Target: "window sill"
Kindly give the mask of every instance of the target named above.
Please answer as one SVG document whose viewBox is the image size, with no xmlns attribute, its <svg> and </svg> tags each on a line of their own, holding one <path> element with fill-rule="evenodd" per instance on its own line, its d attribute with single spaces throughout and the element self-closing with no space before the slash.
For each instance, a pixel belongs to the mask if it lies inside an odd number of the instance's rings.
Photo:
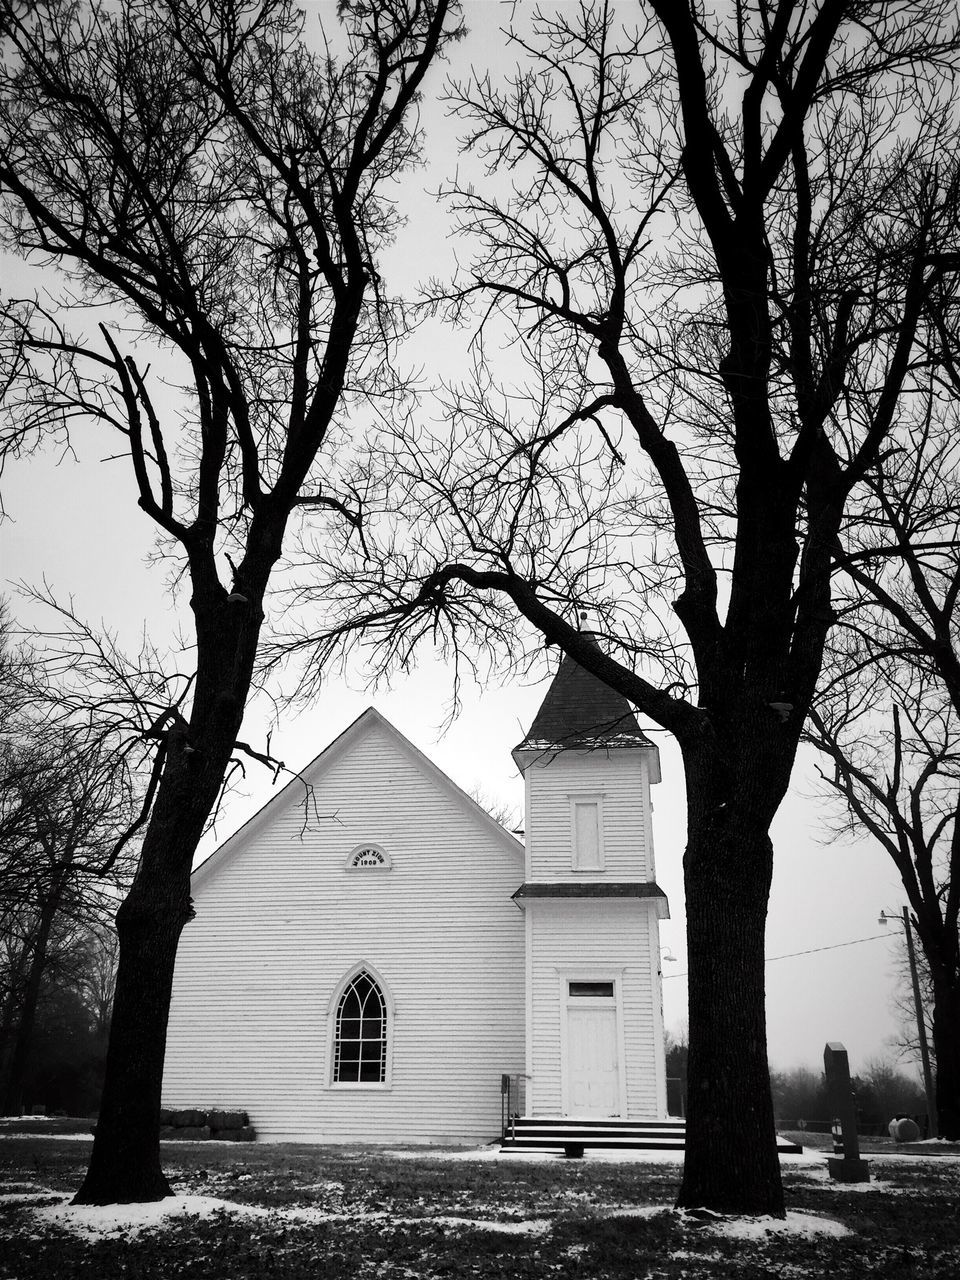
<svg viewBox="0 0 960 1280">
<path fill-rule="evenodd" d="M 373 1091 L 386 1092 L 390 1091 L 392 1087 L 390 1083 L 386 1082 L 377 1083 L 359 1082 L 332 1082 L 326 1086 L 326 1090 L 337 1091 L 347 1091 L 368 1092 Z"/>
</svg>

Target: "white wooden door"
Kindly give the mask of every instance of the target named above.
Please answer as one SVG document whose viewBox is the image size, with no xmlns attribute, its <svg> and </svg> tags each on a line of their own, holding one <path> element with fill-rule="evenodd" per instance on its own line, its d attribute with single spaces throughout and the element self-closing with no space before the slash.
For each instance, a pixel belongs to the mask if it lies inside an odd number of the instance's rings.
<svg viewBox="0 0 960 1280">
<path fill-rule="evenodd" d="M 618 1049 L 619 1040 L 616 1009 L 611 1005 L 588 1005 L 578 1002 L 567 1007 L 566 1032 L 567 1114 L 573 1116 L 615 1116 L 621 1113 L 621 1077 Z"/>
</svg>

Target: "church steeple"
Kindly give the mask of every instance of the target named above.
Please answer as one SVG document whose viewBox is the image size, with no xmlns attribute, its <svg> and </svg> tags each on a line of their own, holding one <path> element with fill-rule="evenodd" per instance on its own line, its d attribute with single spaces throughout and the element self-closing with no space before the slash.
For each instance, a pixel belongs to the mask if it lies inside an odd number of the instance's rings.
<svg viewBox="0 0 960 1280">
<path fill-rule="evenodd" d="M 515 754 L 522 751 L 634 747 L 650 748 L 654 745 L 643 732 L 627 699 L 577 663 L 571 656 L 565 655 L 525 739 L 515 749 Z M 598 648 L 595 638 L 589 637 L 589 643 Z"/>
<path fill-rule="evenodd" d="M 527 1108 L 531 1114 L 592 1117 L 666 1116 L 666 1102 L 659 969 L 659 920 L 669 916 L 667 898 L 655 881 L 650 788 L 660 777 L 658 748 L 642 731 L 630 702 L 567 655 L 560 664 L 531 727 L 512 755 L 524 777 L 526 820 L 524 882 L 512 897 L 526 915 L 527 1029 Z M 588 645 L 597 645 L 595 637 L 583 634 Z"/>
</svg>

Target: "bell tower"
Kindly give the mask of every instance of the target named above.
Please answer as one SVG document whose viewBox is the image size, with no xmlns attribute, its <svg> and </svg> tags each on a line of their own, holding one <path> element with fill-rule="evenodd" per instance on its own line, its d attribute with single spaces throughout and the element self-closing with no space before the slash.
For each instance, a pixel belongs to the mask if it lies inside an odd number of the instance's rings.
<svg viewBox="0 0 960 1280">
<path fill-rule="evenodd" d="M 659 1119 L 667 1116 L 659 953 L 659 920 L 669 916 L 666 896 L 656 883 L 652 838 L 650 789 L 660 779 L 659 750 L 643 732 L 628 701 L 566 655 L 528 732 L 512 755 L 525 780 L 526 838 L 525 879 L 513 898 L 525 912 L 527 1111 L 530 1115 Z"/>
</svg>

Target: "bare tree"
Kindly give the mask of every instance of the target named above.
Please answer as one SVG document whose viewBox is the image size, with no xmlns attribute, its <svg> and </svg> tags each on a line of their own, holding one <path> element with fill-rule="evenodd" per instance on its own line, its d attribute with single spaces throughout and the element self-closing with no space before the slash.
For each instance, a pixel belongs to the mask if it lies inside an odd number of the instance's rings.
<svg viewBox="0 0 960 1280">
<path fill-rule="evenodd" d="M 923 1060 L 917 1014 L 917 1004 L 913 983 L 913 974 L 905 936 L 902 931 L 898 930 L 891 935 L 891 941 L 896 944 L 893 953 L 891 972 L 896 983 L 891 999 L 891 1007 L 898 1021 L 898 1033 L 888 1038 L 888 1043 L 897 1058 L 914 1064 L 923 1075 Z M 933 1024 L 932 1019 L 933 995 L 929 972 L 922 948 L 915 947 L 914 960 L 917 973 L 923 1029 L 928 1048 L 933 1038 Z"/>
<path fill-rule="evenodd" d="M 95 930 L 90 933 L 84 961 L 77 974 L 77 986 L 91 1015 L 95 1034 L 105 1040 L 109 1029 L 115 990 L 119 950 L 115 932 L 111 930 Z"/>
<path fill-rule="evenodd" d="M 752 1213 L 784 1213 L 766 1058 L 763 937 L 773 860 L 769 826 L 788 785 L 831 622 L 831 562 L 848 495 L 875 467 L 899 410 L 956 324 L 955 279 L 960 260 L 956 112 L 949 93 L 960 55 L 954 10 L 941 0 L 864 5 L 842 0 L 809 5 L 649 0 L 618 21 L 605 0 L 584 1 L 537 14 L 510 38 L 522 64 L 505 84 L 491 76 L 452 86 L 449 101 L 486 176 L 472 185 L 465 174 L 447 191 L 470 253 L 455 281 L 434 291 L 435 306 L 447 320 L 474 323 L 475 380 L 446 390 L 443 428 L 404 424 L 389 455 L 395 495 L 378 529 L 388 556 L 359 563 L 318 650 L 362 625 L 386 662 L 420 634 L 521 652 L 534 635 L 560 647 L 679 740 L 689 801 L 685 874 L 690 982 L 689 1108 L 681 1204 Z M 599 649 L 576 626 L 580 608 L 606 638 Z M 306 632 L 289 640 L 314 656 L 318 648 Z"/>
<path fill-rule="evenodd" d="M 771 1073 L 771 1085 L 778 1125 L 787 1130 L 803 1129 L 811 1122 L 829 1128 L 830 1105 L 826 1096 L 826 1083 L 822 1072 L 815 1072 L 806 1067 L 797 1067 L 786 1071 Z"/>
<path fill-rule="evenodd" d="M 72 953 L 79 935 L 88 936 L 93 927 L 111 917 L 132 874 L 129 856 L 118 858 L 113 853 L 131 824 L 134 800 L 127 777 L 111 753 L 57 730 L 45 732 L 42 723 L 21 723 L 22 736 L 30 734 L 30 745 L 4 745 L 0 755 L 0 925 L 5 940 L 3 1008 L 0 1056 L 3 1114 L 20 1114 L 24 1098 L 25 1075 L 42 983 Z"/>
<path fill-rule="evenodd" d="M 8 301 L 1 378 L 7 408 L 2 445 L 7 457 L 64 436 L 78 419 L 112 434 L 130 460 L 134 500 L 150 519 L 190 594 L 191 639 L 186 680 L 145 732 L 156 751 L 139 870 L 117 917 L 120 954 L 104 1091 L 91 1164 L 77 1200 L 98 1203 L 162 1198 L 171 1192 L 159 1162 L 159 1114 L 165 1036 L 177 941 L 190 915 L 189 876 L 195 849 L 234 755 L 254 672 L 268 586 L 290 522 L 305 514 L 360 530 L 362 481 L 355 481 L 346 415 L 388 415 L 405 390 L 390 357 L 405 317 L 378 272 L 378 255 L 400 225 L 392 183 L 419 155 L 415 104 L 431 61 L 456 33 L 455 0 L 362 0 L 337 6 L 341 26 L 316 53 L 304 40 L 303 15 L 285 0 L 130 0 L 0 9 L 5 57 L 0 77 L 0 186 L 4 235 L 22 255 L 56 265 L 73 301 Z M 148 362 L 161 358 L 172 396 Z"/>
<path fill-rule="evenodd" d="M 831 767 L 822 774 L 831 792 L 843 799 L 851 826 L 866 830 L 890 855 L 901 877 L 932 989 L 937 1122 L 942 1135 L 960 1139 L 960 615 L 960 445 L 956 433 L 958 410 L 956 399 L 943 405 L 931 390 L 918 421 L 879 462 L 855 506 L 838 557 L 842 572 L 837 592 L 839 622 L 828 647 L 823 686 L 806 731 L 807 738 L 827 756 Z"/>
<path fill-rule="evenodd" d="M 106 637 L 83 631 L 77 623 L 67 645 L 40 647 L 16 625 L 5 602 L 0 607 L 0 1054 L 0 1106 L 15 1115 L 24 1103 L 38 1059 L 35 1043 L 49 1000 L 72 996 L 89 1009 L 91 1043 L 106 1045 L 117 953 L 113 917 L 134 873 L 138 832 L 142 825 L 150 753 L 143 747 L 144 726 L 130 721 L 130 710 L 149 716 L 154 660 L 145 646 L 124 671 L 118 664 L 120 655 Z M 93 644 L 93 651 L 84 655 L 81 637 Z"/>
<path fill-rule="evenodd" d="M 894 1064 L 885 1059 L 871 1059 L 856 1077 L 854 1083 L 858 1112 L 869 1118 L 868 1122 L 885 1128 L 894 1117 L 901 1115 L 917 1115 L 921 1112 L 924 1100 L 922 1085 L 917 1077 L 911 1078 L 901 1073 Z"/>
</svg>

